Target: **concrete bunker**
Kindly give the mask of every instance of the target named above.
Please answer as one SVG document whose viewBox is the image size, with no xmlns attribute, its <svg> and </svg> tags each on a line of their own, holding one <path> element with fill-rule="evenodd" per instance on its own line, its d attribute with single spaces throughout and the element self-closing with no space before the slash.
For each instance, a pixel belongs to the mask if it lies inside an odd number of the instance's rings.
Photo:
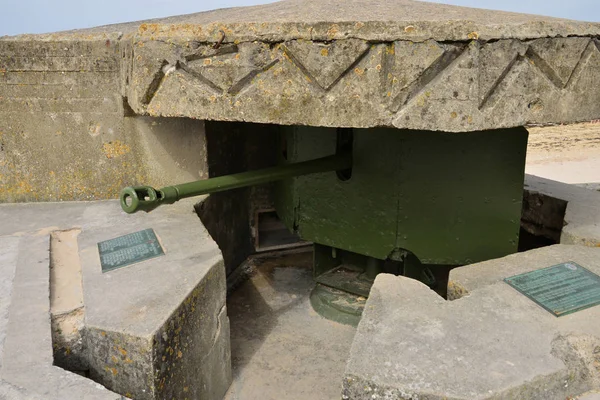
<svg viewBox="0 0 600 400">
<path fill-rule="evenodd" d="M 233 287 L 241 265 L 251 253 L 303 244 L 293 238 L 314 244 L 313 277 L 320 284 L 311 300 L 323 314 L 356 324 L 374 278 L 380 272 L 408 275 L 445 294 L 449 269 L 518 252 L 520 229 L 546 239 L 529 247 L 557 242 L 570 207 L 561 200 L 542 203 L 527 194 L 522 212 L 527 125 L 585 121 L 600 118 L 600 92 L 589 89 L 600 86 L 600 27 L 594 24 L 405 1 L 373 1 L 368 11 L 360 0 L 335 4 L 336 21 L 322 20 L 333 12 L 330 4 L 315 0 L 291 0 L 270 5 L 220 11 L 67 33 L 0 39 L 0 44 L 9 56 L 1 59 L 3 119 L 0 156 L 0 178 L 6 187 L 2 200 L 89 199 L 114 195 L 119 187 L 152 183 L 163 191 L 145 187 L 137 199 L 151 211 L 158 203 L 178 200 L 180 192 L 169 184 L 243 173 L 245 179 L 275 167 L 252 186 L 237 182 L 235 189 L 211 194 L 195 210 L 220 248 L 226 271 L 214 256 L 201 277 L 187 264 L 191 283 L 178 293 L 183 300 L 196 287 L 210 317 L 202 331 L 204 344 L 219 337 L 201 385 L 179 387 L 196 360 L 172 351 L 169 334 L 143 337 L 140 353 L 153 355 L 152 363 L 144 363 L 146 381 L 122 378 L 101 363 L 111 359 L 104 350 L 123 335 L 115 329 L 104 339 L 99 328 L 90 334 L 91 358 L 97 362 L 97 380 L 125 395 L 129 384 L 142 399 L 163 395 L 184 396 L 184 387 L 219 399 L 231 382 L 224 276 Z M 86 154 L 87 147 L 99 150 L 73 164 L 58 175 L 63 185 L 43 181 L 59 151 L 44 159 L 42 150 L 18 151 L 33 131 L 51 132 L 47 140 L 56 147 Z M 88 249 L 105 236 L 93 222 L 81 234 Z M 170 221 L 190 220 L 180 204 L 178 220 L 164 207 L 156 211 Z M 162 368 L 166 360 L 184 363 L 173 378 Z M 90 185 L 79 188 L 79 183 L 96 179 L 111 189 L 96 193 Z M 74 88 L 73 94 L 40 85 L 39 79 Z M 160 225 L 181 243 L 184 228 Z M 175 160 L 180 149 L 190 161 L 191 169 Z M 87 254 L 81 269 L 96 267 L 96 260 Z M 134 203 L 131 189 L 123 200 L 126 211 Z M 164 166 L 154 154 L 157 148 L 167 151 Z M 354 298 L 348 307 L 337 307 L 339 297 Z M 43 53 L 42 62 L 31 55 L 31 46 Z M 164 317 L 150 331 L 164 332 Z M 100 176 L 87 163 L 112 172 Z M 214 243 L 206 236 L 203 244 L 216 254 Z M 181 260 L 170 256 L 172 275 Z M 99 311 L 93 317 L 105 324 L 107 319 Z M 40 87 L 38 93 L 23 84 L 29 82 Z M 276 237 L 285 231 L 275 217 L 293 234 Z M 96 275 L 98 288 L 109 284 Z M 278 170 L 295 171 L 289 175 L 276 175 Z M 141 225 L 145 216 L 131 216 Z M 204 227 L 197 225 L 197 235 L 204 235 Z M 186 333 L 198 328 L 192 320 Z M 148 142 L 160 137 L 160 147 Z M 197 132 L 189 136 L 168 133 Z"/>
</svg>

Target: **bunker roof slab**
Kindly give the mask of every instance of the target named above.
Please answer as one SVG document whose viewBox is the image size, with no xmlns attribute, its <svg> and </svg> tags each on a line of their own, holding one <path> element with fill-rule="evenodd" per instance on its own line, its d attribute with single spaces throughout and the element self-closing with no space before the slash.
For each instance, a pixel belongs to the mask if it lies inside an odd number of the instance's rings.
<svg viewBox="0 0 600 400">
<path fill-rule="evenodd" d="M 0 39 L 0 46 L 28 58 L 28 46 L 50 46 L 54 43 L 106 42 L 107 51 L 118 54 L 122 96 L 135 113 L 156 116 L 189 117 L 199 119 L 336 127 L 376 127 L 463 132 L 513 127 L 522 125 L 581 122 L 600 118 L 600 24 L 505 12 L 476 9 L 407 0 L 350 0 L 346 1 L 289 0 L 260 6 L 226 9 L 161 19 L 43 35 L 24 35 Z M 17 70 L 8 50 L 0 59 L 0 67 L 8 73 Z"/>
</svg>

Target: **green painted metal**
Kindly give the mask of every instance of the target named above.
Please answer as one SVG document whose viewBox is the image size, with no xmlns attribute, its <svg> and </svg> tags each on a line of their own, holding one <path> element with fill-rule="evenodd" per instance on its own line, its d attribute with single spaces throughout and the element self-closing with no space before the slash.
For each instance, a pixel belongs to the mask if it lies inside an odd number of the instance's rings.
<svg viewBox="0 0 600 400">
<path fill-rule="evenodd" d="M 600 277 L 575 262 L 566 262 L 557 265 L 506 278 L 505 281 L 517 290 L 557 317 L 568 315 L 581 310 L 595 306 L 600 304 Z"/>
<path fill-rule="evenodd" d="M 315 243 L 314 248 L 313 271 L 315 281 L 326 286 L 342 290 L 359 296 L 368 297 L 370 291 L 377 274 L 384 273 L 399 275 L 404 273 L 404 263 L 391 260 L 384 261 L 371 257 L 343 250 L 333 248 Z"/>
<path fill-rule="evenodd" d="M 396 200 L 388 182 L 389 158 L 394 156 L 395 148 L 387 143 L 381 142 L 388 140 L 375 129 L 371 140 L 366 136 L 354 138 L 353 167 L 352 179 L 345 181 L 340 180 L 335 173 L 316 174 L 306 179 L 301 177 L 280 182 L 276 197 L 276 209 L 289 228 L 296 227 L 301 237 L 314 242 L 368 256 L 384 259 L 395 246 L 396 226 Z M 290 127 L 287 132 L 288 162 L 298 162 L 306 160 L 312 154 L 317 157 L 336 152 L 337 130 L 328 128 Z M 379 155 L 372 151 L 373 146 L 382 151 Z M 292 225 L 288 222 L 293 215 Z M 283 200 L 279 201 L 278 197 L 283 195 Z M 361 167 L 357 168 L 357 162 Z"/>
<path fill-rule="evenodd" d="M 432 265 L 461 265 L 503 256 L 517 251 L 524 175 L 524 166 L 528 133 L 524 128 L 454 134 L 438 132 L 385 129 L 354 129 L 352 177 L 344 182 L 334 173 L 322 173 L 282 180 L 278 183 L 276 205 L 279 214 L 290 229 L 296 230 L 302 238 L 327 246 L 384 260 L 399 258 L 407 250 L 418 258 L 420 263 Z M 337 129 L 304 127 L 287 127 L 287 163 L 294 163 L 336 152 Z"/>
<path fill-rule="evenodd" d="M 121 208 L 128 213 L 134 213 L 140 211 L 149 212 L 164 204 L 172 204 L 181 199 L 239 188 L 257 185 L 276 181 L 291 177 L 319 173 L 326 171 L 344 170 L 352 167 L 352 154 L 339 154 L 312 159 L 297 163 L 219 177 L 167 187 L 157 190 L 149 186 L 126 187 L 122 190 L 120 196 Z"/>
</svg>

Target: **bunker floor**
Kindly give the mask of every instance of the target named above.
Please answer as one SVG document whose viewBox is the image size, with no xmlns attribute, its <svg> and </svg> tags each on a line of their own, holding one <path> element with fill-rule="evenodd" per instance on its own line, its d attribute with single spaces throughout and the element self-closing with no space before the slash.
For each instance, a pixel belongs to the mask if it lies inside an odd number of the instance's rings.
<svg viewBox="0 0 600 400">
<path fill-rule="evenodd" d="M 310 399 L 316 400 L 340 398 L 342 379 L 351 344 L 355 333 L 355 328 L 324 319 L 313 310 L 310 304 L 309 295 L 315 284 L 312 278 L 312 251 L 253 261 L 256 267 L 253 275 L 230 293 L 227 304 L 231 327 L 231 341 L 233 381 L 225 400 L 275 399 L 279 400 Z"/>
</svg>

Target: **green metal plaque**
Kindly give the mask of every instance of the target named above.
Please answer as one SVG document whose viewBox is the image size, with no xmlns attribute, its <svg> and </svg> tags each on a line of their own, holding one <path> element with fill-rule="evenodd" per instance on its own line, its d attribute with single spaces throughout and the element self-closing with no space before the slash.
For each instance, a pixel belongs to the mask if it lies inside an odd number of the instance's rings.
<svg viewBox="0 0 600 400">
<path fill-rule="evenodd" d="M 600 304 L 600 277 L 574 262 L 566 262 L 553 266 L 504 279 L 507 283 L 557 317 L 567 315 Z"/>
<path fill-rule="evenodd" d="M 148 229 L 136 232 L 98 243 L 98 248 L 101 262 L 102 272 L 106 272 L 163 255 L 164 252 L 153 229 Z"/>
</svg>

